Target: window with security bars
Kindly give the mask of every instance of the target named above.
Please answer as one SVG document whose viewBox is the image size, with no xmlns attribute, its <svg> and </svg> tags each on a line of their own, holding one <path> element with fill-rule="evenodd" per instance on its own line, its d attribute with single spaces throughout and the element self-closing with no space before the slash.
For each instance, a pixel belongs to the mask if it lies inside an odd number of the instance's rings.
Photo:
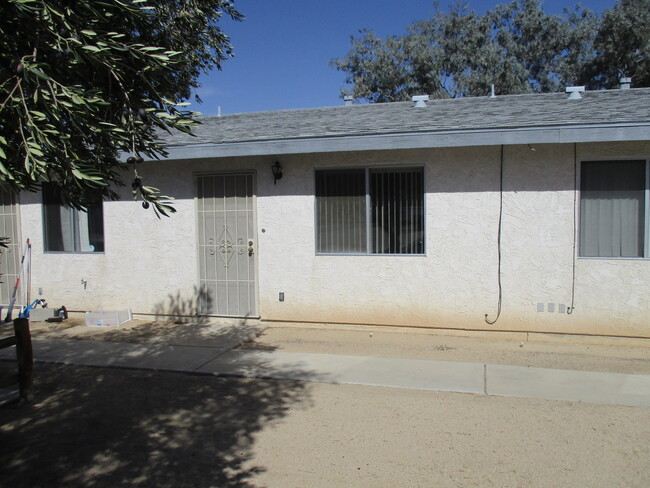
<svg viewBox="0 0 650 488">
<path fill-rule="evenodd" d="M 320 254 L 424 254 L 424 205 L 423 168 L 399 168 L 330 169 L 316 171 L 316 252 Z"/>
</svg>

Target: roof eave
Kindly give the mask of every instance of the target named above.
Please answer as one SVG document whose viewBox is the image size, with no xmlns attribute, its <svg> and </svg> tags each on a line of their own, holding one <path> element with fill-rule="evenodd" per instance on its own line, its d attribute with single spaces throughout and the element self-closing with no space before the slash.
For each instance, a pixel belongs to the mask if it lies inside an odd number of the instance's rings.
<svg viewBox="0 0 650 488">
<path fill-rule="evenodd" d="M 650 138 L 650 122 L 613 124 L 494 129 L 460 130 L 447 131 L 339 136 L 219 143 L 209 143 L 167 147 L 169 154 L 167 159 L 194 159 L 249 156 L 295 154 L 401 149 L 409 149 L 526 144 L 549 144 L 628 141 L 644 141 Z"/>
</svg>

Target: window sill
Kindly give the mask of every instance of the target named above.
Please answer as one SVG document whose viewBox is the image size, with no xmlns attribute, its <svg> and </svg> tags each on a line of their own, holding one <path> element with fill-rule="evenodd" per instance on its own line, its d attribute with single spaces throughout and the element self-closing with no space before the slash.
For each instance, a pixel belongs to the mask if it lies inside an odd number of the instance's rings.
<svg viewBox="0 0 650 488">
<path fill-rule="evenodd" d="M 342 257 L 418 257 L 422 258 L 428 256 L 425 254 L 400 254 L 378 253 L 316 253 L 315 256 L 318 257 L 333 257 L 337 256 Z"/>
<path fill-rule="evenodd" d="M 613 261 L 611 260 L 618 261 L 641 261 L 650 262 L 650 258 L 646 257 L 604 257 L 578 256 L 578 260 L 586 260 Z"/>
<path fill-rule="evenodd" d="M 106 254 L 105 251 L 51 251 L 44 251 L 44 254 L 59 255 L 102 255 Z"/>
</svg>

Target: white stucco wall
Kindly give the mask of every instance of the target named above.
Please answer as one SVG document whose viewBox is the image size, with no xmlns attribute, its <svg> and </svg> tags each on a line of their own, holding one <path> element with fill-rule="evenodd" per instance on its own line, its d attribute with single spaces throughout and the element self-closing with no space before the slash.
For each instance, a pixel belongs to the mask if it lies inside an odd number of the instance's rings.
<svg viewBox="0 0 650 488">
<path fill-rule="evenodd" d="M 177 214 L 161 221 L 130 200 L 130 189 L 123 189 L 123 201 L 104 203 L 106 246 L 105 254 L 43 254 L 40 194 L 21 194 L 22 234 L 34 242 L 32 296 L 40 287 L 51 305 L 63 304 L 73 309 L 126 308 L 142 313 L 165 311 L 175 302 L 191 299 L 198 280 L 195 221 L 194 174 L 237 170 L 257 172 L 257 249 L 260 311 L 263 319 L 446 327 L 472 329 L 534 331 L 650 336 L 650 299 L 647 284 L 650 280 L 650 260 L 576 259 L 574 314 L 558 313 L 559 304 L 570 306 L 573 286 L 574 218 L 574 145 L 566 145 L 506 146 L 504 150 L 502 246 L 502 313 L 496 324 L 488 325 L 483 317 L 495 318 L 497 309 L 497 230 L 499 210 L 499 171 L 500 147 L 486 147 L 344 153 L 146 163 L 139 169 L 146 182 L 177 198 Z M 424 165 L 425 170 L 426 256 L 316 256 L 314 238 L 314 169 L 335 166 L 371 166 L 386 164 Z M 650 143 L 580 144 L 576 147 L 578 160 L 626 157 L 650 158 Z M 284 178 L 274 185 L 269 166 L 278 158 L 284 167 Z M 547 312 L 549 302 L 554 304 L 556 312 Z M 543 303 L 545 312 L 537 312 L 538 303 Z M 285 302 L 277 300 L 280 292 L 285 293 Z"/>
</svg>

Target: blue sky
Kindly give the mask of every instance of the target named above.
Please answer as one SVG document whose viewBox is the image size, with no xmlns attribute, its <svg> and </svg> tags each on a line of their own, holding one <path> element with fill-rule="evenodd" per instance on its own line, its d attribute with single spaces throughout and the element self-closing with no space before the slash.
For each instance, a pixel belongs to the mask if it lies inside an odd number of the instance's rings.
<svg viewBox="0 0 650 488">
<path fill-rule="evenodd" d="M 329 61 L 336 57 L 343 57 L 350 48 L 350 36 L 364 28 L 373 29 L 379 36 L 400 35 L 412 21 L 429 18 L 434 12 L 433 0 L 273 0 L 235 0 L 235 4 L 246 17 L 243 22 L 233 22 L 229 19 L 223 19 L 222 28 L 231 38 L 236 57 L 224 62 L 222 71 L 216 70 L 201 78 L 202 87 L 198 91 L 204 104 L 192 104 L 191 109 L 199 111 L 206 115 L 216 114 L 219 106 L 222 114 L 341 105 L 340 90 L 344 85 L 344 74 L 329 67 Z M 615 0 L 587 0 L 581 2 L 583 6 L 599 13 L 614 6 Z M 547 0 L 542 3 L 548 13 L 561 13 L 564 7 L 572 7 L 576 2 Z M 470 0 L 469 7 L 482 12 L 501 2 Z M 447 10 L 448 0 L 440 0 L 440 9 Z"/>
</svg>

